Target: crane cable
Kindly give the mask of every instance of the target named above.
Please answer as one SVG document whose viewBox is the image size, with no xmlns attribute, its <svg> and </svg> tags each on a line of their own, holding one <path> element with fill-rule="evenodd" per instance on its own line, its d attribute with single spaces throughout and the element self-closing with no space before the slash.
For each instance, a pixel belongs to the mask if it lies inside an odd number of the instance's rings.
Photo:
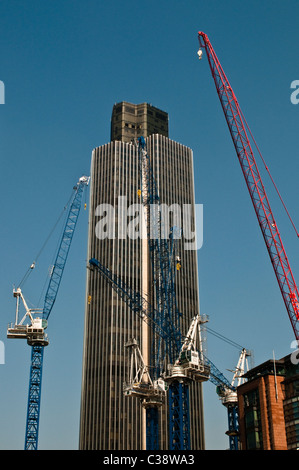
<svg viewBox="0 0 299 470">
<path fill-rule="evenodd" d="M 223 335 L 208 327 L 205 327 L 207 331 L 208 332 L 220 339 L 226 342 L 232 346 L 236 347 L 238 349 L 245 349 L 241 345 L 231 340 Z"/>
<path fill-rule="evenodd" d="M 299 237 L 299 233 L 292 219 L 286 206 L 278 189 L 274 181 L 269 169 L 255 140 L 247 122 L 245 118 L 239 105 L 238 103 L 238 108 L 247 128 L 255 145 L 258 152 L 267 172 L 268 172 L 269 176 L 274 187 L 282 204 L 291 223 L 296 233 L 297 237 Z"/>
<path fill-rule="evenodd" d="M 45 248 L 48 242 L 56 228 L 59 223 L 71 200 L 73 195 L 73 191 L 70 197 L 65 205 L 58 218 L 50 232 L 39 251 L 38 252 L 33 262 L 30 266 L 26 271 L 24 275 L 19 284 L 20 288 L 25 282 L 35 267 L 37 261 L 40 256 Z"/>
</svg>

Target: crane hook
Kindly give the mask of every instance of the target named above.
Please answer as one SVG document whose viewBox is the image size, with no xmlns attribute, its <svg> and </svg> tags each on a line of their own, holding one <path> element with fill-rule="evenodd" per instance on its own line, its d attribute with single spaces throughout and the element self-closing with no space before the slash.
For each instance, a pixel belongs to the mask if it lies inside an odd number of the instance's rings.
<svg viewBox="0 0 299 470">
<path fill-rule="evenodd" d="M 201 60 L 202 59 L 202 55 L 203 53 L 202 49 L 199 49 L 197 53 L 199 60 Z"/>
</svg>

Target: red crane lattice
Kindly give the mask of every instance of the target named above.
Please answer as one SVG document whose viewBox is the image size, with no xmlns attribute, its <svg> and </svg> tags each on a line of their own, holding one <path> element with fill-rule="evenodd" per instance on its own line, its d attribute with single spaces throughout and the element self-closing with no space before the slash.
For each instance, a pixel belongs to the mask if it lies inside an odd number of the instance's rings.
<svg viewBox="0 0 299 470">
<path fill-rule="evenodd" d="M 299 294 L 289 262 L 269 202 L 245 127 L 245 121 L 236 97 L 225 74 L 207 35 L 199 31 L 198 36 L 200 47 L 205 49 L 213 78 L 236 151 L 254 208 L 267 248 L 287 311 L 297 342 L 299 338 L 298 322 L 299 320 Z"/>
</svg>

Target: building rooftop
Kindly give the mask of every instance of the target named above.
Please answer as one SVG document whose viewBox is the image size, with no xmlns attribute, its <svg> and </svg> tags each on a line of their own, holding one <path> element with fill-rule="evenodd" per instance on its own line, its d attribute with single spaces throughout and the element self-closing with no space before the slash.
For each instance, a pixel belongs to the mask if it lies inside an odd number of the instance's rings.
<svg viewBox="0 0 299 470">
<path fill-rule="evenodd" d="M 113 106 L 111 121 L 111 141 L 116 141 L 130 142 L 142 136 L 145 138 L 153 134 L 158 134 L 169 137 L 168 123 L 169 123 L 168 113 L 147 103 L 134 104 L 124 101 L 123 102 L 117 103 Z"/>
</svg>

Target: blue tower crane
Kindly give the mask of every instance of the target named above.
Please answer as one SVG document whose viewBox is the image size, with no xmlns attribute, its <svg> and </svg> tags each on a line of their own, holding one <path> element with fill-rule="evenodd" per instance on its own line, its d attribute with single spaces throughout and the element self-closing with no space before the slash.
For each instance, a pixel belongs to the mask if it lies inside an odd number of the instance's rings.
<svg viewBox="0 0 299 470">
<path fill-rule="evenodd" d="M 131 351 L 130 379 L 124 388 L 125 394 L 143 399 L 143 405 L 146 409 L 147 440 L 147 449 L 158 449 L 159 438 L 158 421 L 158 409 L 163 401 L 165 394 L 165 387 L 161 386 L 161 380 L 168 385 L 169 419 L 169 450 L 188 450 L 190 446 L 189 399 L 189 385 L 192 380 L 202 382 L 209 379 L 210 367 L 213 371 L 212 380 L 216 380 L 223 388 L 231 390 L 232 386 L 211 362 L 204 357 L 202 351 L 195 348 L 195 333 L 202 322 L 198 314 L 193 319 L 183 343 L 180 322 L 181 313 L 177 311 L 174 281 L 175 277 L 175 244 L 174 227 L 171 231 L 168 238 L 159 211 L 160 200 L 144 138 L 139 138 L 138 144 L 140 171 L 140 181 L 142 190 L 137 191 L 142 198 L 145 217 L 145 223 L 152 267 L 152 273 L 156 296 L 156 301 L 153 307 L 142 295 L 127 285 L 121 278 L 102 265 L 96 258 L 89 259 L 89 268 L 98 272 L 134 312 L 150 326 L 153 340 L 151 359 L 151 378 L 135 339 L 130 340 L 126 345 Z M 168 363 L 161 364 L 166 357 Z M 147 380 L 143 381 L 145 375 Z"/>
<path fill-rule="evenodd" d="M 144 375 L 148 373 L 141 354 L 138 350 L 138 360 L 133 362 L 137 363 L 136 370 L 134 370 L 133 376 L 124 387 L 124 392 L 126 396 L 132 396 L 142 399 L 142 403 L 146 410 L 146 443 L 147 449 L 158 450 L 159 444 L 158 410 L 164 401 L 165 395 L 165 388 L 161 388 L 158 381 L 159 377 L 158 370 L 162 373 L 160 368 L 161 360 L 158 354 L 153 358 L 152 356 L 150 383 L 144 383 Z M 118 295 L 140 319 L 144 321 L 150 328 L 152 332 L 163 340 L 163 351 L 174 349 L 179 353 L 180 344 L 169 335 L 167 330 L 160 320 L 158 310 L 153 307 L 141 294 L 130 287 L 117 275 L 113 273 L 96 259 L 93 258 L 89 260 L 89 268 L 100 273 Z M 130 344 L 126 344 L 131 350 L 132 357 L 136 357 L 136 340 L 133 339 Z M 138 376 L 138 380 L 134 377 Z"/>
<path fill-rule="evenodd" d="M 194 336 L 197 324 L 201 321 L 199 316 L 194 317 L 182 346 L 179 345 L 166 329 L 156 323 L 158 313 L 139 292 L 134 290 L 123 281 L 121 277 L 113 273 L 106 267 L 101 264 L 99 260 L 92 258 L 89 262 L 89 268 L 98 272 L 129 307 L 137 315 L 153 329 L 154 328 L 164 343 L 172 343 L 178 355 L 174 365 L 178 377 L 182 377 L 202 381 L 209 380 L 216 386 L 216 390 L 228 412 L 228 421 L 229 427 L 228 431 L 230 450 L 239 450 L 239 428 L 237 395 L 236 391 L 244 371 L 244 361 L 248 352 L 243 347 L 231 384 L 215 364 L 199 350 L 200 361 L 196 354 L 198 350 L 195 346 Z M 142 398 L 147 397 L 164 398 L 163 388 L 159 387 L 159 383 L 151 382 L 146 384 L 142 384 L 142 373 L 135 382 L 130 383 L 130 395 Z M 155 417 L 147 415 L 147 446 L 158 441 L 158 425 Z M 185 412 L 182 400 L 174 403 L 170 395 L 169 399 L 174 415 L 174 419 Z M 169 422 L 169 444 L 170 450 L 174 450 L 173 441 L 172 422 Z M 138 362 L 138 369 L 145 371 L 145 364 Z M 182 418 L 178 417 L 176 424 L 179 426 Z M 136 342 L 132 341 L 130 345 L 136 347 Z M 185 429 L 185 434 L 189 434 L 189 429 Z M 165 375 L 162 370 L 162 377 L 165 381 Z M 153 450 L 150 446 L 147 450 Z M 237 378 L 238 384 L 235 383 Z"/>
<path fill-rule="evenodd" d="M 120 276 L 113 273 L 106 267 L 101 264 L 99 260 L 93 258 L 89 260 L 89 268 L 96 271 L 102 276 L 118 295 L 129 307 L 133 311 L 157 333 L 166 344 L 166 349 L 175 351 L 174 362 L 168 364 L 171 371 L 161 370 L 161 378 L 166 382 L 170 381 L 182 383 L 186 386 L 192 380 L 205 381 L 209 379 L 209 370 L 211 362 L 208 363 L 200 351 L 192 351 L 191 347 L 194 343 L 193 333 L 200 322 L 199 316 L 195 316 L 185 339 L 183 345 L 177 342 L 177 337 L 170 334 L 167 327 L 156 322 L 158 315 L 157 310 L 142 296 L 123 281 Z M 169 421 L 169 446 L 170 450 L 187 450 L 186 443 L 189 443 L 189 429 L 186 425 L 188 416 L 184 416 L 187 412 L 184 401 L 179 397 L 174 401 L 171 383 L 168 390 L 169 396 L 169 406 L 172 417 Z M 140 397 L 156 397 L 159 389 L 159 379 L 156 383 L 143 385 L 140 381 L 135 385 L 131 383 L 131 394 Z M 147 430 L 149 432 L 154 430 L 154 435 L 147 435 L 147 445 L 151 445 L 153 440 L 157 441 L 157 425 L 155 416 L 151 422 L 152 415 L 148 415 Z M 181 430 L 182 438 L 180 442 L 176 441 L 174 434 L 176 428 L 181 426 L 183 421 L 185 425 Z"/>
<path fill-rule="evenodd" d="M 189 373 L 188 377 L 179 364 L 186 355 L 188 347 L 184 343 L 178 355 L 178 345 L 182 343 L 181 324 L 180 326 L 181 313 L 177 310 L 175 288 L 175 271 L 174 264 L 175 254 L 174 247 L 175 235 L 170 233 L 169 242 L 167 235 L 159 209 L 160 199 L 149 156 L 147 152 L 145 139 L 141 136 L 138 140 L 138 146 L 140 177 L 140 187 L 139 194 L 143 203 L 152 268 L 152 272 L 156 293 L 157 317 L 159 324 L 163 324 L 164 331 L 168 337 L 174 339 L 164 353 L 168 354 L 171 365 L 169 374 L 164 374 L 164 379 L 169 385 L 168 395 L 169 399 L 169 433 L 170 449 L 177 450 L 186 450 L 190 448 L 189 435 L 189 387 L 190 379 L 200 381 L 207 380 L 207 369 L 211 369 L 211 379 L 217 386 L 217 391 L 227 409 L 229 429 L 227 433 L 229 437 L 231 451 L 239 448 L 238 428 L 238 409 L 236 388 L 234 384 L 237 379 L 240 385 L 240 372 L 244 366 L 245 357 L 249 354 L 243 347 L 233 380 L 231 385 L 211 361 L 206 358 L 202 363 L 206 369 L 204 374 Z M 162 358 L 160 346 L 156 348 L 158 354 L 152 356 L 158 365 L 159 357 Z M 196 325 L 191 325 L 186 338 L 192 333 L 192 327 Z M 157 425 L 158 413 L 153 415 Z M 162 371 L 156 366 L 155 370 L 158 374 Z M 161 344 L 162 336 L 155 339 Z M 196 315 L 192 322 L 196 321 Z M 176 348 L 170 346 L 175 344 Z"/>
<path fill-rule="evenodd" d="M 44 347 L 49 344 L 48 338 L 45 332 L 48 320 L 56 299 L 69 251 L 75 229 L 80 212 L 82 196 L 84 189 L 89 183 L 89 177 L 82 176 L 74 188 L 74 192 L 61 239 L 50 278 L 44 301 L 44 305 L 43 309 L 29 309 L 20 288 L 14 289 L 14 295 L 17 299 L 17 310 L 15 324 L 8 327 L 7 334 L 7 338 L 23 338 L 27 339 L 27 343 L 32 347 L 27 413 L 25 441 L 25 450 L 37 450 L 38 444 L 38 435 L 40 411 Z M 20 298 L 25 306 L 26 313 L 19 323 L 18 313 Z M 26 324 L 26 319 L 30 322 Z M 42 316 L 37 317 L 38 314 Z"/>
</svg>

